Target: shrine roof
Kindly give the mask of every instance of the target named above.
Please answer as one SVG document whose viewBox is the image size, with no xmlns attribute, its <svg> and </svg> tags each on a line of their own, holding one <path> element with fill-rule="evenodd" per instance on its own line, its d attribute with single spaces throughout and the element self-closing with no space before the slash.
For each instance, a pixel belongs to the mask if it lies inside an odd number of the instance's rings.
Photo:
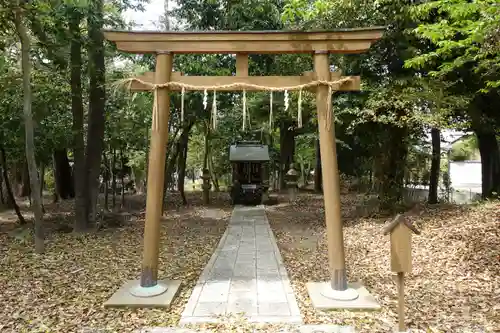
<svg viewBox="0 0 500 333">
<path fill-rule="evenodd" d="M 230 161 L 235 162 L 264 162 L 270 160 L 268 147 L 267 145 L 253 144 L 243 145 L 230 145 L 229 157 Z"/>
</svg>

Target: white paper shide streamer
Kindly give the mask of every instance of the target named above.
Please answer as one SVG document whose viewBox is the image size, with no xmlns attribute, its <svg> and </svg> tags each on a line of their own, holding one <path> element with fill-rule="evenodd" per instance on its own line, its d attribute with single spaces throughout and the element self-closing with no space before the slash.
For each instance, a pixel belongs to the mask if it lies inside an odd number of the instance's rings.
<svg viewBox="0 0 500 333">
<path fill-rule="evenodd" d="M 184 109 L 185 93 L 185 89 L 186 88 L 182 87 L 181 92 L 181 123 L 185 122 L 184 121 Z"/>
<path fill-rule="evenodd" d="M 284 103 L 285 111 L 287 111 L 289 106 L 289 99 L 288 90 L 285 90 L 284 93 Z"/>
<path fill-rule="evenodd" d="M 216 94 L 216 90 L 214 90 L 213 94 L 212 111 L 212 126 L 213 130 L 215 130 L 217 126 L 217 107 Z"/>
<path fill-rule="evenodd" d="M 205 90 L 204 88 L 203 104 L 205 110 L 207 109 L 208 101 L 208 96 L 206 88 Z"/>
<path fill-rule="evenodd" d="M 243 90 L 242 102 L 243 108 L 243 119 L 242 130 L 245 131 L 246 129 L 246 120 L 247 116 L 246 103 L 246 90 Z"/>
<path fill-rule="evenodd" d="M 298 112 L 297 119 L 298 127 L 301 128 L 302 128 L 302 93 L 302 89 L 299 90 L 298 103 Z"/>
<path fill-rule="evenodd" d="M 271 90 L 270 95 L 270 106 L 269 121 L 269 125 L 270 131 L 272 131 L 273 121 L 273 93 Z"/>
</svg>

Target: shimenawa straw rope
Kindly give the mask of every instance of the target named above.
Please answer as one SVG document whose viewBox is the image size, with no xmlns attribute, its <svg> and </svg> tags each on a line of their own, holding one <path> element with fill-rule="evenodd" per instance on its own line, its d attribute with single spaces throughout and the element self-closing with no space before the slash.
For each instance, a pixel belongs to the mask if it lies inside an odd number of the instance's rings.
<svg viewBox="0 0 500 333">
<path fill-rule="evenodd" d="M 113 85 L 118 87 L 128 85 L 130 89 L 132 83 L 137 82 L 145 86 L 150 87 L 154 94 L 154 100 L 152 122 L 152 129 L 157 131 L 159 127 L 158 101 L 157 94 L 159 88 L 177 87 L 192 90 L 204 90 L 205 94 L 207 90 L 239 89 L 243 90 L 245 104 L 246 90 L 247 88 L 258 90 L 268 91 L 272 92 L 277 91 L 300 90 L 318 86 L 325 85 L 329 87 L 328 102 L 328 109 L 331 111 L 331 95 L 334 87 L 336 88 L 340 85 L 351 80 L 351 78 L 347 77 L 334 81 L 318 80 L 303 84 L 294 86 L 280 87 L 275 87 L 263 86 L 246 83 L 237 83 L 239 82 L 224 85 L 202 86 L 191 85 L 173 81 L 164 83 L 153 83 L 136 78 L 129 78 L 116 81 Z M 331 112 L 326 113 L 327 126 L 331 126 Z M 244 116 L 244 120 L 246 117 L 246 105 L 244 105 Z"/>
</svg>

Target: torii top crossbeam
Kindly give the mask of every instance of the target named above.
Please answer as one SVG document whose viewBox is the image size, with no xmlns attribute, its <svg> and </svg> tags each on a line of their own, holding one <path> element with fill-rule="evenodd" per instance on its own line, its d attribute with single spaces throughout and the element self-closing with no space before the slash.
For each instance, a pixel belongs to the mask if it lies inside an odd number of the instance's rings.
<svg viewBox="0 0 500 333">
<path fill-rule="evenodd" d="M 212 53 L 223 54 L 244 53 L 253 54 L 312 53 L 316 51 L 335 53 L 361 53 L 366 51 L 374 41 L 382 37 L 384 27 L 372 27 L 368 28 L 342 29 L 330 31 L 217 31 L 198 32 L 194 31 L 173 31 L 163 32 L 141 31 L 103 31 L 106 39 L 115 42 L 118 49 L 126 52 L 144 54 L 162 51 L 168 51 L 176 53 Z"/>
</svg>

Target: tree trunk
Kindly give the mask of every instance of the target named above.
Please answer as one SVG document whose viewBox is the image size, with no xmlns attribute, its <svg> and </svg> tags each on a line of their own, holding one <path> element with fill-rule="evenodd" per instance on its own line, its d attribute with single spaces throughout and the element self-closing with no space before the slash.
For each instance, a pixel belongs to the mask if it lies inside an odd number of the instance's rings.
<svg viewBox="0 0 500 333">
<path fill-rule="evenodd" d="M 220 192 L 220 188 L 217 176 L 214 170 L 213 160 L 212 158 L 212 154 L 209 154 L 209 171 L 212 182 L 214 187 L 214 191 L 216 192 Z"/>
<path fill-rule="evenodd" d="M 40 195 L 42 204 L 42 213 L 45 214 L 45 210 L 43 202 L 44 195 L 45 181 L 45 165 L 42 161 L 42 163 L 40 163 Z"/>
<path fill-rule="evenodd" d="M 181 195 L 183 205 L 187 205 L 187 200 L 185 196 L 184 185 L 185 185 L 186 165 L 187 154 L 188 148 L 189 134 L 191 126 L 184 130 L 179 139 L 178 146 L 178 168 L 177 166 L 178 173 L 177 188 Z"/>
<path fill-rule="evenodd" d="M 0 178 L 0 203 L 2 206 L 6 206 L 6 201 L 4 195 L 4 189 L 3 174 L 3 168 L 0 163 L 0 173 L 1 171 Z"/>
<path fill-rule="evenodd" d="M 116 151 L 117 150 L 113 149 L 112 156 L 111 168 L 110 168 L 112 175 L 112 209 L 114 210 L 116 206 L 116 192 L 117 187 L 116 176 L 117 171 L 116 164 Z"/>
<path fill-rule="evenodd" d="M 70 52 L 71 76 L 71 92 L 72 126 L 73 154 L 74 161 L 73 170 L 73 177 L 75 197 L 75 219 L 73 228 L 75 232 L 81 232 L 87 229 L 88 225 L 87 221 L 86 208 L 87 204 L 86 199 L 86 189 L 85 153 L 84 132 L 84 117 L 81 76 L 82 56 L 81 54 L 82 40 L 80 32 L 80 24 L 82 16 L 78 8 L 71 8 L 68 13 L 69 17 L 69 29 L 71 37 Z"/>
<path fill-rule="evenodd" d="M 121 177 L 121 186 L 122 184 L 121 193 L 121 208 L 124 208 L 125 204 L 125 183 L 124 179 L 125 173 L 125 167 L 124 162 L 123 149 L 120 149 L 121 171 L 120 175 Z"/>
<path fill-rule="evenodd" d="M 316 162 L 314 174 L 314 191 L 318 193 L 322 193 L 322 178 L 321 161 L 320 146 L 320 142 L 318 138 L 316 141 Z"/>
<path fill-rule="evenodd" d="M 440 161 L 441 163 L 440 156 L 441 152 L 440 143 L 440 130 L 437 128 L 431 128 L 432 146 L 432 155 L 430 175 L 429 184 L 429 194 L 428 201 L 430 204 L 434 204 L 438 203 L 438 190 L 439 186 L 440 166 Z"/>
<path fill-rule="evenodd" d="M 103 163 L 105 167 L 103 173 L 104 193 L 104 208 L 107 212 L 109 209 L 109 182 L 110 170 L 112 170 L 113 165 L 110 165 L 108 160 L 105 153 L 104 155 L 103 153 L 102 160 L 103 158 Z"/>
<path fill-rule="evenodd" d="M 20 189 L 18 195 L 20 197 L 30 197 L 31 193 L 29 166 L 27 160 L 24 160 L 22 166 L 21 180 L 21 184 Z M 31 197 L 30 199 L 30 205 L 31 203 Z"/>
<path fill-rule="evenodd" d="M 407 147 L 406 143 L 407 131 L 406 127 L 391 126 L 386 130 L 388 134 L 386 140 L 386 144 L 382 146 L 383 150 L 379 153 L 383 156 L 383 163 L 379 175 L 381 185 L 379 191 L 379 197 L 381 201 L 381 208 L 384 210 L 392 210 L 395 204 L 399 202 L 402 198 L 403 192 L 404 170 L 404 166 L 407 154 Z"/>
<path fill-rule="evenodd" d="M 55 181 L 56 189 L 58 196 L 62 199 L 69 199 L 75 196 L 72 176 L 72 172 L 71 168 L 67 154 L 67 150 L 64 148 L 62 149 L 58 149 L 53 152 L 53 162 Z"/>
<path fill-rule="evenodd" d="M 6 159 L 6 154 L 3 146 L 0 145 L 0 162 L 2 166 L 2 174 L 6 189 L 8 200 L 10 204 L 14 209 L 19 220 L 19 225 L 25 225 L 26 222 L 15 199 L 8 175 L 8 169 Z"/>
<path fill-rule="evenodd" d="M 295 145 L 295 132 L 292 126 L 294 122 L 288 121 L 282 121 L 280 124 L 280 190 L 284 190 L 286 187 L 286 183 L 285 176 L 289 169 L 290 165 L 294 161 Z"/>
<path fill-rule="evenodd" d="M 500 192 L 500 149 L 496 137 L 494 133 L 485 133 L 481 131 L 476 131 L 481 158 L 482 176 L 482 196 L 484 199 L 489 198 L 497 198 Z"/>
<path fill-rule="evenodd" d="M 177 134 L 181 127 L 176 127 L 171 136 L 172 139 L 169 139 L 167 145 L 166 154 L 165 173 L 164 178 L 163 201 L 163 209 L 165 204 L 166 193 L 172 181 L 172 174 L 176 159 L 177 159 Z M 173 160 L 170 156 L 174 155 Z"/>
<path fill-rule="evenodd" d="M 44 241 L 43 220 L 42 203 L 40 193 L 40 184 L 38 176 L 35 155 L 34 132 L 34 124 L 32 112 L 31 72 L 30 51 L 30 38 L 27 29 L 24 24 L 22 10 L 17 8 L 14 15 L 14 21 L 21 43 L 21 57 L 23 80 L 23 109 L 25 129 L 25 139 L 26 157 L 28 165 L 30 182 L 32 192 L 33 204 L 32 209 L 33 209 L 35 225 L 35 253 L 44 253 Z"/>
<path fill-rule="evenodd" d="M 170 140 L 172 141 L 176 141 L 174 146 L 173 144 L 171 150 L 173 150 L 169 155 L 169 159 L 165 166 L 164 188 L 163 193 L 163 211 L 165 211 L 166 193 L 172 179 L 172 174 L 174 171 L 177 158 L 179 152 L 177 140 Z"/>
<path fill-rule="evenodd" d="M 202 170 L 204 170 L 208 168 L 208 164 L 210 145 L 210 126 L 207 121 L 206 123 L 205 121 L 205 130 L 204 145 L 204 149 L 203 166 Z"/>
<path fill-rule="evenodd" d="M 104 146 L 105 114 L 105 73 L 104 42 L 102 30 L 103 26 L 103 0 L 91 0 L 89 6 L 89 12 L 87 17 L 88 33 L 89 41 L 88 45 L 89 61 L 89 118 L 87 136 L 87 143 L 85 159 L 85 163 L 87 179 L 86 180 L 87 189 L 86 193 L 87 197 L 87 211 L 88 223 L 93 225 L 96 221 L 99 181 L 101 162 L 101 158 Z"/>
</svg>

